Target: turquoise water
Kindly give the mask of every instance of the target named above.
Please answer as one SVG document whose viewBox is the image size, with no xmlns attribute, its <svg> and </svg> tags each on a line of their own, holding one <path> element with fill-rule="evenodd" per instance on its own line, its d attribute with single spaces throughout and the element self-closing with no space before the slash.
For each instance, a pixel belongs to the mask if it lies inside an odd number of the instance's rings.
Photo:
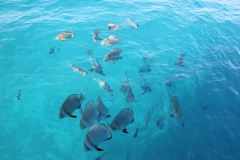
<svg viewBox="0 0 240 160">
<path fill-rule="evenodd" d="M 106 119 L 103 123 L 111 122 L 121 109 L 131 106 L 124 100 L 124 96 L 120 91 L 120 86 L 125 78 L 125 72 L 128 71 L 128 76 L 136 101 L 132 105 L 135 121 L 127 127 L 129 133 L 113 132 L 113 138 L 102 143 L 99 147 L 104 148 L 108 153 L 101 159 L 127 159 L 131 160 L 148 159 L 158 160 L 162 159 L 185 160 L 189 159 L 188 152 L 192 153 L 194 159 L 211 159 L 215 160 L 226 159 L 233 160 L 240 159 L 239 101 L 240 47 L 240 2 L 236 0 L 226 1 L 207 0 L 195 1 L 156 1 L 152 0 L 148 1 L 89 1 L 85 2 L 73 1 L 68 2 L 56 0 L 47 1 L 35 1 L 12 0 L 8 1 L 0 1 L 0 91 L 0 102 L 1 106 L 0 119 L 0 160 L 7 160 L 30 159 L 39 160 L 45 159 L 56 160 L 95 159 L 103 153 L 95 151 L 84 152 L 83 141 L 89 129 L 81 130 L 79 126 L 80 116 L 78 109 L 73 113 L 78 116 L 76 119 L 68 117 L 60 120 L 58 116 L 60 107 L 68 95 L 83 91 L 86 98 L 82 105 L 83 109 L 89 100 L 96 100 L 99 94 L 110 111 L 112 118 Z M 92 56 L 98 59 L 106 75 L 104 76 L 91 72 L 85 76 L 73 71 L 66 60 L 88 71 L 91 67 L 87 50 L 93 50 Z M 185 118 L 184 127 L 175 119 L 168 116 L 173 112 L 168 97 L 169 93 L 178 97 L 182 112 Z M 97 29 L 101 30 L 100 38 L 105 38 L 111 34 L 118 36 L 121 40 L 118 44 L 110 47 L 100 45 L 100 41 L 96 42 L 92 41 L 93 31 Z M 123 58 L 114 64 L 102 61 L 104 55 L 116 47 L 122 48 Z M 137 70 L 144 65 L 143 56 L 147 54 L 151 55 L 154 61 L 151 65 L 151 71 L 140 76 Z M 75 31 L 75 37 L 64 42 L 53 39 L 60 31 Z M 92 77 L 100 78 L 107 82 L 114 91 L 112 96 L 100 87 L 96 82 L 92 81 Z M 152 87 L 152 92 L 139 95 L 143 76 Z M 144 118 L 154 101 L 157 105 L 146 127 Z M 123 28 L 116 31 L 106 32 L 108 23 L 114 23 L 119 25 Z M 186 53 L 183 62 L 184 68 L 174 65 L 181 53 Z M 157 120 L 162 116 L 166 116 L 165 125 L 162 130 L 157 128 Z M 125 21 L 126 17 L 139 24 L 139 28 L 133 28 Z M 167 87 L 169 80 L 173 82 L 175 87 Z M 49 54 L 51 47 L 55 47 L 55 54 Z M 139 124 L 138 137 L 133 136 Z M 17 100 L 18 90 L 21 90 L 20 100 Z M 208 105 L 208 109 L 202 109 Z"/>
</svg>

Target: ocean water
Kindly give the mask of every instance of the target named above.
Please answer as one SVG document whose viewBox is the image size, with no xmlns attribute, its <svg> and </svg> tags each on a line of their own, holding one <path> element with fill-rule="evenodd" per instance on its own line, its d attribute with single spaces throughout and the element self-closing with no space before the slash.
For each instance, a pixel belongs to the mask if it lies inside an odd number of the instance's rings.
<svg viewBox="0 0 240 160">
<path fill-rule="evenodd" d="M 93 1 L 71 1 L 47 0 L 41 1 L 19 0 L 0 1 L 0 110 L 0 160 L 7 160 L 57 160 L 77 160 L 94 159 L 103 154 L 95 150 L 84 152 L 83 144 L 85 136 L 90 128 L 83 130 L 79 128 L 80 114 L 78 109 L 73 113 L 79 117 L 59 119 L 59 109 L 68 95 L 83 92 L 85 99 L 82 105 L 83 110 L 88 101 L 95 101 L 99 95 L 109 110 L 111 117 L 101 122 L 106 124 L 111 122 L 121 109 L 131 107 L 125 100 L 125 96 L 120 91 L 120 86 L 126 77 L 126 70 L 136 101 L 131 104 L 134 113 L 134 122 L 125 128 L 130 132 L 126 134 L 120 131 L 112 132 L 113 139 L 104 142 L 98 146 L 108 152 L 101 160 L 127 160 L 184 160 L 191 159 L 208 160 L 219 160 L 223 159 L 234 160 L 240 159 L 240 132 L 239 128 L 240 102 L 239 88 L 240 64 L 240 2 L 236 0 L 206 0 L 180 1 L 153 0 L 145 1 L 138 0 L 126 1 L 111 0 Z M 98 35 L 103 39 L 112 34 L 120 37 L 120 42 L 110 47 L 101 45 L 99 41 L 92 41 L 93 31 L 98 29 L 102 32 Z M 173 113 L 169 99 L 169 95 L 178 97 L 184 120 L 183 124 L 169 115 Z M 89 61 L 88 50 L 93 50 L 92 56 L 98 59 L 106 76 L 89 71 L 91 65 Z M 122 59 L 112 63 L 102 61 L 104 55 L 117 47 L 122 49 Z M 66 41 L 53 40 L 59 32 L 72 30 L 75 32 L 75 37 Z M 151 71 L 141 75 L 137 72 L 144 65 L 143 56 L 152 56 Z M 113 90 L 113 96 L 99 87 L 98 83 L 92 80 L 93 76 L 107 82 Z M 142 94 L 141 86 L 143 77 L 152 87 L 152 92 Z M 86 70 L 89 74 L 85 76 L 73 71 L 67 61 Z M 107 26 L 110 22 L 121 26 L 120 30 L 107 32 Z M 147 125 L 144 119 L 154 102 L 156 106 Z M 181 53 L 185 54 L 182 67 L 174 65 Z M 166 116 L 162 130 L 158 129 L 157 124 L 158 118 Z M 140 26 L 137 28 L 132 28 L 125 19 L 128 17 Z M 139 127 L 137 138 L 133 136 L 137 127 Z M 55 47 L 55 54 L 49 54 L 50 49 Z M 18 100 L 19 90 L 21 90 L 20 100 Z M 171 88 L 166 85 L 174 83 Z"/>
</svg>

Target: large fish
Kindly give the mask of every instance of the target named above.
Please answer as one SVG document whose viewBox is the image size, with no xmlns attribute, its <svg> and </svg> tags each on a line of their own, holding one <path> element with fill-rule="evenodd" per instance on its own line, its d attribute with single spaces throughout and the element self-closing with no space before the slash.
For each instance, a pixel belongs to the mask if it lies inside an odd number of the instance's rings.
<svg viewBox="0 0 240 160">
<path fill-rule="evenodd" d="M 176 118 L 180 121 L 181 121 L 183 116 L 182 113 L 179 103 L 177 96 L 171 96 L 170 99 L 171 105 L 173 109 L 173 114 L 169 115 L 172 117 Z"/>
<path fill-rule="evenodd" d="M 112 131 L 116 131 L 120 130 L 124 132 L 124 133 L 128 133 L 126 127 L 134 121 L 134 114 L 131 108 L 131 111 L 129 108 L 125 108 L 124 110 L 123 108 L 113 120 L 111 124 L 109 126 L 109 130 Z"/>
<path fill-rule="evenodd" d="M 83 111 L 82 117 L 80 121 L 80 128 L 83 129 L 84 129 L 93 125 L 94 121 L 96 120 L 99 115 L 99 113 L 96 106 L 93 103 L 89 102 L 88 102 L 85 107 L 84 112 Z"/>
<path fill-rule="evenodd" d="M 88 74 L 84 69 L 80 68 L 73 64 L 72 64 L 68 61 L 69 66 L 76 72 L 78 72 L 82 74 L 82 76 L 86 76 Z"/>
<path fill-rule="evenodd" d="M 113 92 L 113 91 L 109 85 L 104 81 L 100 79 L 96 78 L 93 78 L 93 80 L 97 81 L 100 87 L 104 89 L 105 90 L 110 93 Z"/>
<path fill-rule="evenodd" d="M 126 21 L 130 24 L 132 28 L 138 28 L 138 24 L 134 23 L 133 21 L 128 18 L 126 18 Z"/>
<path fill-rule="evenodd" d="M 120 55 L 122 51 L 122 49 L 120 48 L 116 48 L 112 50 L 112 51 L 105 55 L 103 61 L 109 61 L 113 63 L 115 63 L 115 59 L 116 60 L 122 59 L 122 56 Z"/>
<path fill-rule="evenodd" d="M 59 119 L 61 119 L 65 117 L 69 116 L 73 118 L 74 118 L 78 117 L 72 114 L 75 110 L 80 108 L 83 100 L 85 99 L 83 95 L 81 93 L 80 95 L 76 94 L 72 94 L 68 96 L 62 105 L 60 109 L 59 115 Z"/>
<path fill-rule="evenodd" d="M 111 46 L 115 44 L 119 43 L 120 40 L 117 36 L 111 35 L 110 36 L 102 40 L 100 44 L 102 45 Z"/>
<path fill-rule="evenodd" d="M 102 75 L 105 76 L 105 75 L 100 64 L 98 63 L 96 59 L 90 58 L 90 62 L 92 66 L 92 70 L 91 68 L 90 71 L 93 71 Z"/>
<path fill-rule="evenodd" d="M 101 123 L 97 123 L 99 124 L 96 124 L 91 127 L 84 140 L 84 150 L 87 152 L 92 150 L 95 149 L 98 151 L 102 151 L 104 150 L 98 147 L 103 141 L 109 140 L 113 137 L 112 136 L 105 124 Z"/>
<path fill-rule="evenodd" d="M 65 41 L 65 40 L 69 39 L 74 38 L 74 31 L 63 31 L 65 32 L 61 32 L 54 38 L 57 40 Z"/>
<path fill-rule="evenodd" d="M 100 97 L 101 96 L 98 96 L 97 103 L 97 109 L 99 112 L 99 116 L 97 120 L 99 121 L 103 118 L 107 118 L 110 117 L 109 112 L 109 110 L 102 101 Z"/>
</svg>

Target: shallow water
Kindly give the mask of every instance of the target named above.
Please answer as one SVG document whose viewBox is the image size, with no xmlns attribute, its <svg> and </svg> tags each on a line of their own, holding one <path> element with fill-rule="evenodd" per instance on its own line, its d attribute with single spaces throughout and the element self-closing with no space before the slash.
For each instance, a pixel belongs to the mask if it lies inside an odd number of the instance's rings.
<svg viewBox="0 0 240 160">
<path fill-rule="evenodd" d="M 0 102 L 1 106 L 0 119 L 0 156 L 0 160 L 37 159 L 94 159 L 103 154 L 94 150 L 90 152 L 84 152 L 83 145 L 84 138 L 89 129 L 81 130 L 79 126 L 80 116 L 78 109 L 73 113 L 79 117 L 75 119 L 69 117 L 59 120 L 58 116 L 60 107 L 68 95 L 83 92 L 85 98 L 82 107 L 84 108 L 88 101 L 97 99 L 98 95 L 102 96 L 103 101 L 110 110 L 111 118 L 106 120 L 102 123 L 111 122 L 121 109 L 130 107 L 120 90 L 120 86 L 125 78 L 125 72 L 128 71 L 128 76 L 136 101 L 132 105 L 135 121 L 127 127 L 129 133 L 113 132 L 113 138 L 102 143 L 99 147 L 104 148 L 108 153 L 101 159 L 127 159 L 131 160 L 140 159 L 188 159 L 188 152 L 192 151 L 194 159 L 240 159 L 239 145 L 240 141 L 239 120 L 239 106 L 240 34 L 240 16 L 239 1 L 235 0 L 227 1 L 211 1 L 207 0 L 197 1 L 153 1 L 111 1 L 65 2 L 57 0 L 37 2 L 33 1 L 14 0 L 0 3 L 0 91 Z M 183 125 L 169 116 L 173 111 L 170 105 L 168 95 L 174 95 L 178 97 L 180 106 L 185 119 Z M 102 31 L 99 35 L 102 40 L 112 34 L 117 36 L 121 39 L 119 44 L 109 47 L 100 45 L 100 41 L 96 42 L 92 40 L 93 32 L 96 28 Z M 116 47 L 122 48 L 123 58 L 114 64 L 102 61 L 104 55 Z M 105 77 L 96 73 L 88 71 L 91 66 L 87 52 L 89 49 L 93 50 L 92 56 L 98 59 L 106 75 Z M 140 76 L 137 70 L 144 65 L 143 58 L 147 54 L 151 55 L 154 61 L 151 65 L 151 71 Z M 53 39 L 60 31 L 75 31 L 75 37 L 64 42 Z M 113 97 L 99 86 L 91 77 L 100 78 L 107 82 L 114 91 Z M 152 92 L 140 95 L 141 80 L 143 76 L 152 87 Z M 86 70 L 90 73 L 85 77 L 69 68 L 68 61 Z M 144 119 L 153 102 L 158 103 L 146 127 Z M 121 30 L 107 32 L 107 26 L 110 22 L 122 26 Z M 164 128 L 160 131 L 156 125 L 158 118 L 166 115 Z M 181 53 L 185 53 L 182 68 L 174 65 Z M 125 20 L 128 17 L 140 26 L 136 29 L 132 28 Z M 175 87 L 170 88 L 166 85 L 169 80 L 173 81 Z M 138 137 L 133 136 L 139 124 Z M 49 54 L 50 49 L 55 47 L 55 54 Z M 20 100 L 15 99 L 21 89 Z M 201 109 L 208 105 L 207 110 Z"/>
</svg>

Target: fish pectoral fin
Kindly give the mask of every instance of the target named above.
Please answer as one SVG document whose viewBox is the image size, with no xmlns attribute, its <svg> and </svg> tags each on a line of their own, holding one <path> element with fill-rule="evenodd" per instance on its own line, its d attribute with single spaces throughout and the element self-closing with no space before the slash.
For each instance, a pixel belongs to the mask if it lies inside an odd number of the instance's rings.
<svg viewBox="0 0 240 160">
<path fill-rule="evenodd" d="M 108 60 L 112 63 L 115 64 L 115 61 L 113 60 Z"/>
<path fill-rule="evenodd" d="M 125 127 L 122 131 L 122 132 L 127 133 L 128 133 L 126 128 Z"/>
<path fill-rule="evenodd" d="M 106 141 L 112 139 L 112 134 L 110 133 L 109 132 L 110 136 L 110 137 L 103 141 Z"/>
<path fill-rule="evenodd" d="M 65 41 L 66 41 L 66 38 L 63 38 L 60 40 Z"/>
<path fill-rule="evenodd" d="M 176 115 L 175 114 L 171 114 L 170 117 L 176 118 Z"/>
<path fill-rule="evenodd" d="M 112 115 L 107 115 L 106 118 L 110 118 L 111 116 Z"/>
<path fill-rule="evenodd" d="M 122 59 L 123 57 L 124 56 L 120 56 L 119 59 Z"/>
<path fill-rule="evenodd" d="M 69 116 L 73 118 L 77 118 L 78 117 L 70 113 L 68 113 Z"/>
<path fill-rule="evenodd" d="M 104 151 L 104 150 L 98 147 L 96 147 L 94 148 L 98 151 Z"/>
</svg>

